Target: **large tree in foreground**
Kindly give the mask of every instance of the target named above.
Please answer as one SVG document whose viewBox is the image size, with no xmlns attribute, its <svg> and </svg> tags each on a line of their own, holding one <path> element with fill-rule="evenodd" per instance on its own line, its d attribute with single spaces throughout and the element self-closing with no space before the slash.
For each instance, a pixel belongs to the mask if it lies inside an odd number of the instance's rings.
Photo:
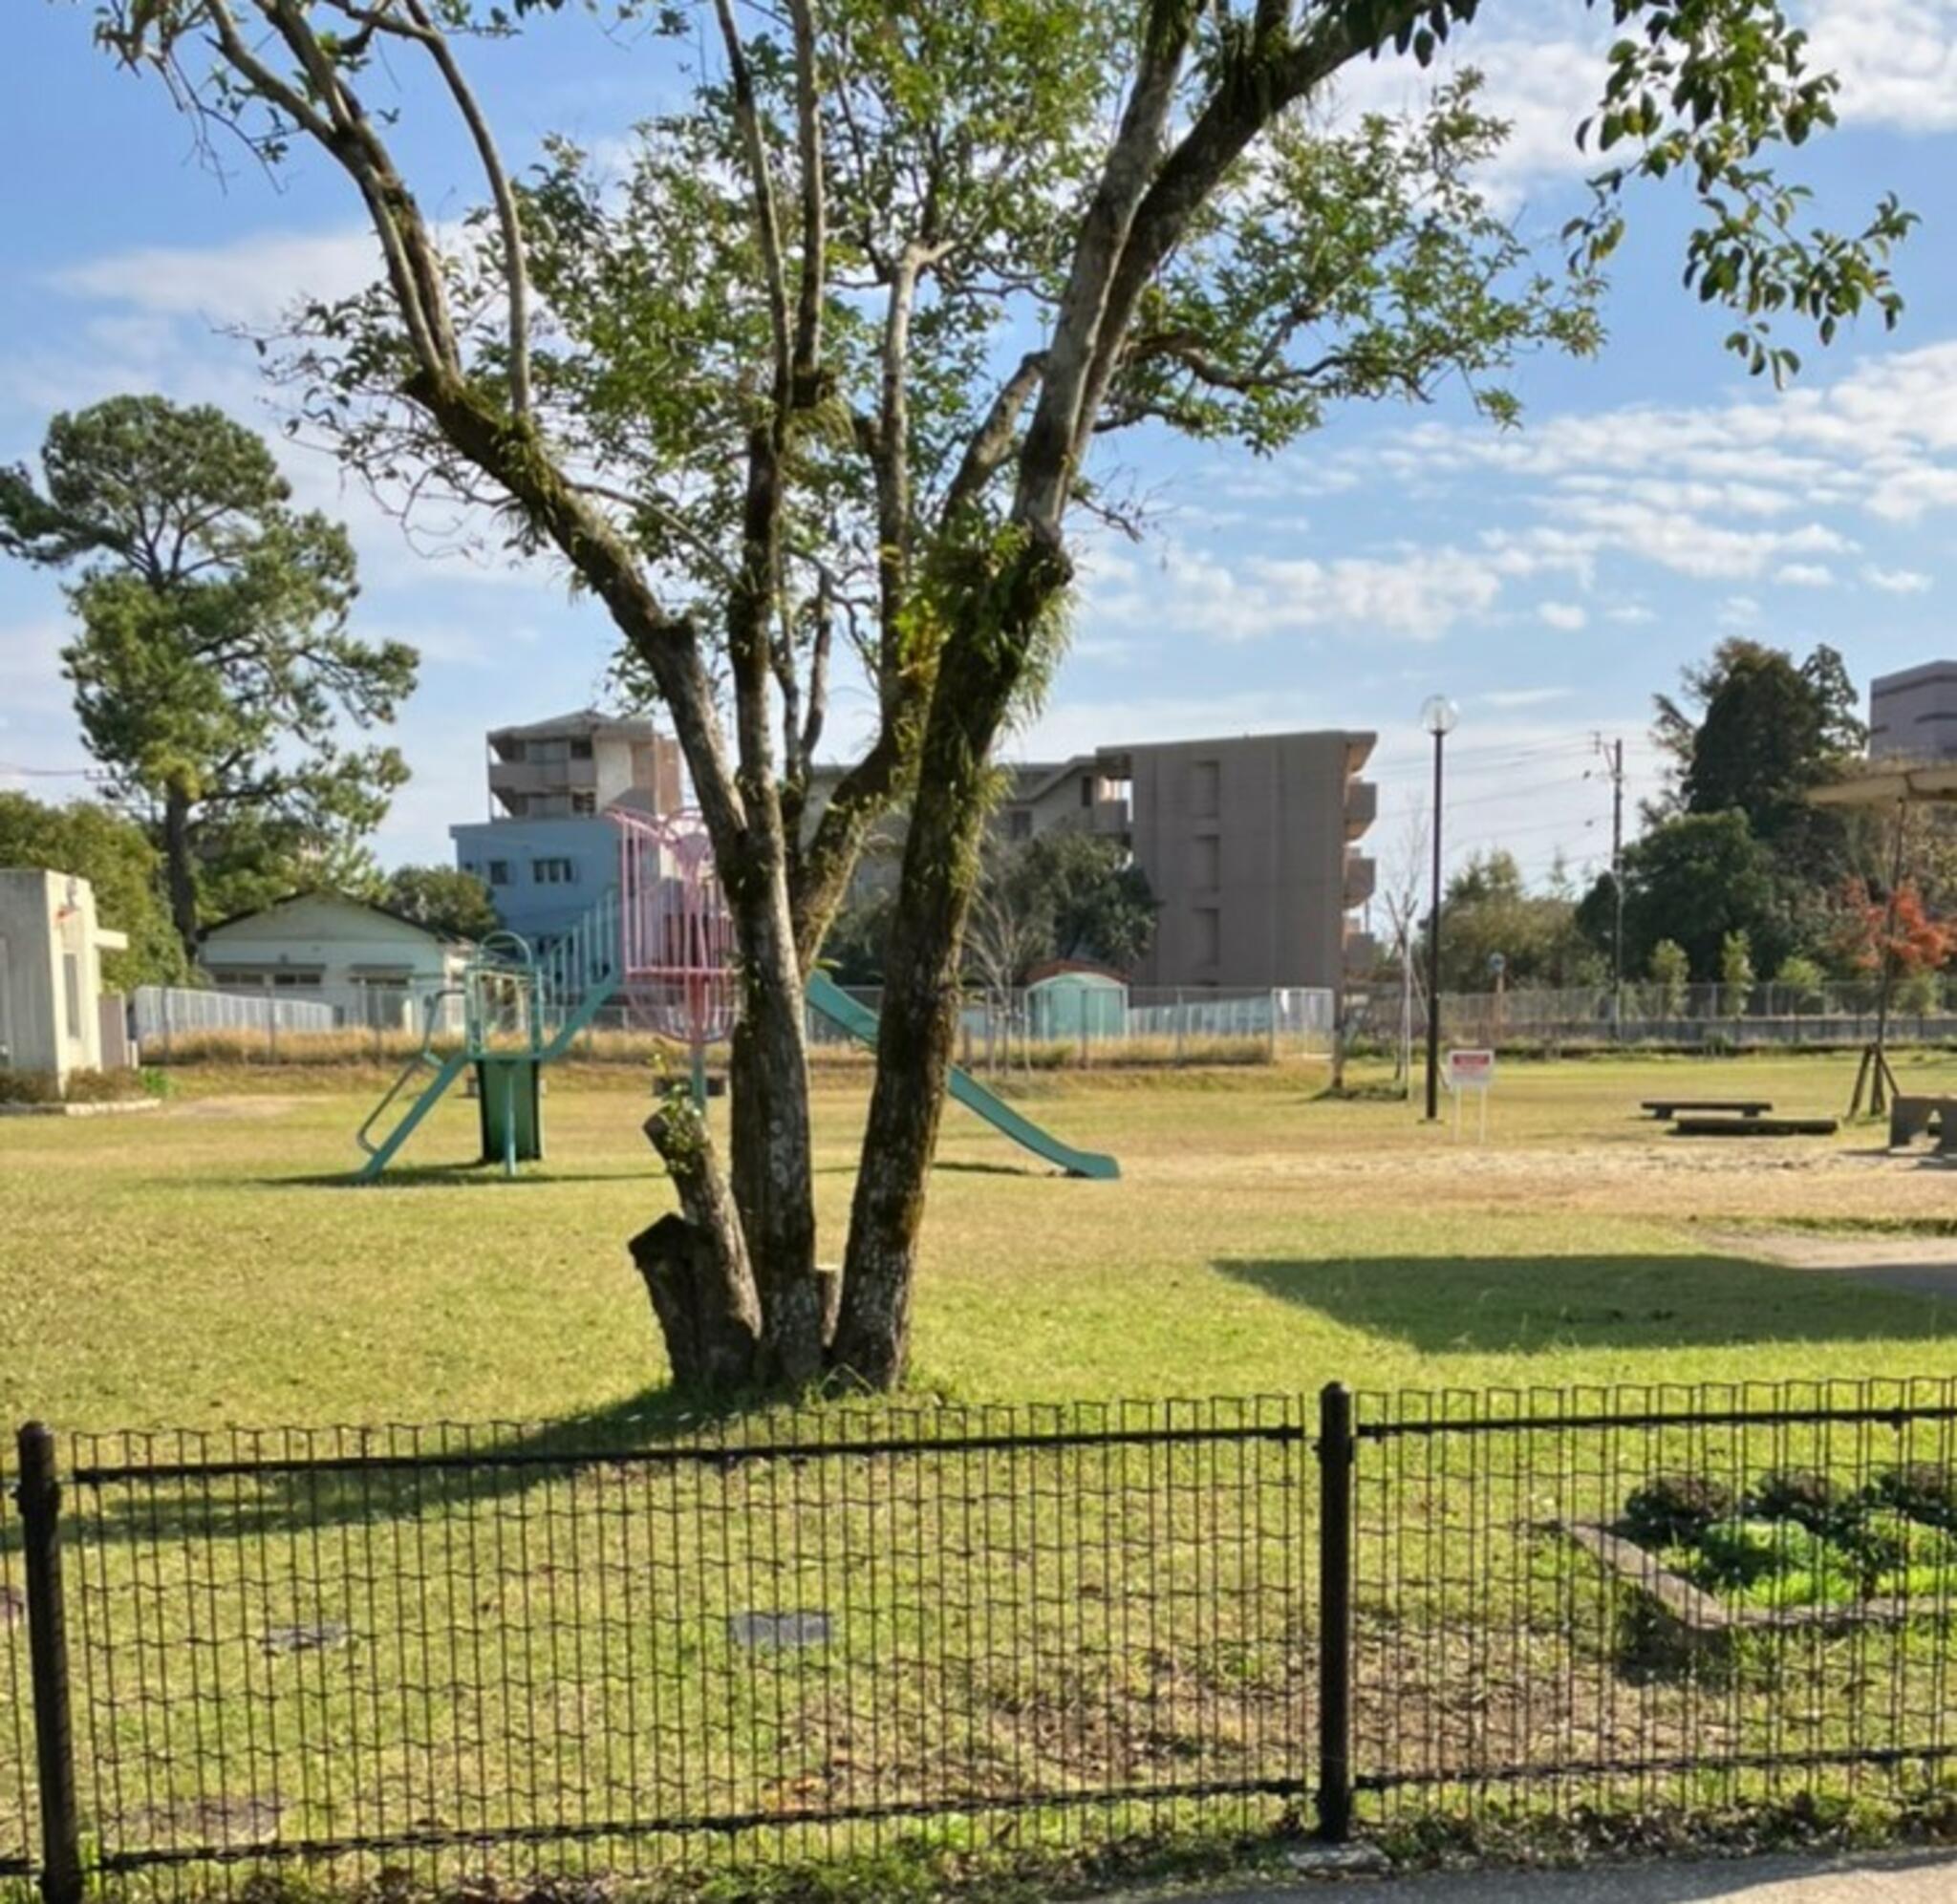
<svg viewBox="0 0 1957 1904">
<path fill-rule="evenodd" d="M 364 644 L 346 630 L 355 585 L 355 556 L 343 529 L 316 512 L 298 512 L 263 439 L 212 408 L 127 396 L 53 419 L 42 449 L 43 483 L 25 469 L 0 470 L 0 550 L 47 567 L 81 569 L 67 596 L 79 631 L 61 653 L 85 741 L 121 801 L 151 819 L 163 858 L 172 920 L 187 955 L 194 955 L 200 922 L 213 910 L 211 881 L 228 872 L 249 884 L 227 898 L 256 897 L 319 871 L 378 823 L 406 770 L 393 748 L 342 749 L 338 723 L 388 721 L 415 682 L 416 654 L 400 643 Z"/>
<path fill-rule="evenodd" d="M 1049 670 L 1064 631 L 1078 518 L 1113 507 L 1091 452 L 1121 429 L 1147 424 L 1277 448 L 1346 401 L 1418 396 L 1457 376 L 1500 418 L 1514 407 L 1492 378 L 1524 347 L 1594 343 L 1593 275 L 1618 241 L 1623 189 L 1638 175 L 1684 174 L 1705 209 L 1688 268 L 1701 293 L 1742 313 L 1733 341 L 1760 370 L 1793 368 L 1765 326 L 1789 310 L 1829 330 L 1869 302 L 1896 310 L 1882 254 L 1907 222 L 1889 204 L 1860 235 L 1817 232 L 1759 156 L 1829 121 L 1832 82 L 1803 71 L 1801 37 L 1766 0 L 1616 0 L 1624 35 L 1603 65 L 1595 210 L 1568 234 L 1568 275 L 1542 278 L 1472 182 L 1499 138 L 1462 79 L 1409 122 L 1331 127 L 1321 106 L 1355 61 L 1431 54 L 1477 11 L 1476 0 L 789 0 L 777 11 L 721 0 L 699 10 L 720 56 L 684 107 L 648 128 L 624 180 L 600 178 L 569 147 L 521 182 L 462 68 L 462 39 L 547 11 L 450 0 L 96 0 L 103 42 L 277 160 L 302 145 L 342 169 L 373 223 L 386 275 L 371 296 L 313 312 L 294 365 L 309 414 L 369 473 L 492 503 L 521 548 L 549 548 L 604 607 L 682 744 L 737 923 L 743 991 L 728 1176 L 682 1104 L 654 1121 L 687 1213 L 640 1254 L 680 1380 L 806 1381 L 829 1367 L 880 1386 L 903 1374 L 926 1188 L 955 1024 L 961 935 L 977 878 L 997 739 Z M 910 801 L 876 1077 L 839 1291 L 817 1274 L 800 992 L 871 824 L 899 797 Z M 448 111 L 480 160 L 487 206 L 458 241 L 436 229 L 399 164 L 396 127 Z M 875 737 L 829 800 L 810 798 L 833 654 L 852 643 L 874 695 Z M 413 59 L 427 84 L 400 97 L 389 90 Z"/>
</svg>

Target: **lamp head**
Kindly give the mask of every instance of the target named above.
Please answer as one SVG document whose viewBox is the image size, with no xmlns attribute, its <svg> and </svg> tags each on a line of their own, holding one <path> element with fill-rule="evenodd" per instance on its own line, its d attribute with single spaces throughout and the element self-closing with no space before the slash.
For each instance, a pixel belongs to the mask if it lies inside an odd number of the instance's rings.
<svg viewBox="0 0 1957 1904">
<path fill-rule="evenodd" d="M 1458 723 L 1459 712 L 1456 702 L 1445 695 L 1435 695 L 1428 698 L 1422 705 L 1420 717 L 1423 730 L 1437 737 L 1451 733 Z"/>
</svg>

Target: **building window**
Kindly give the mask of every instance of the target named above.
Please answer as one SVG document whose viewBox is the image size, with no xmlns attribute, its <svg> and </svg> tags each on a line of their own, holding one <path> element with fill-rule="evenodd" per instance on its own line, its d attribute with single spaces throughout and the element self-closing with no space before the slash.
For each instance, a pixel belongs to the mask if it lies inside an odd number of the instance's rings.
<svg viewBox="0 0 1957 1904">
<path fill-rule="evenodd" d="M 1199 966 L 1215 966 L 1220 960 L 1220 913 L 1216 908 L 1197 908 L 1192 912 L 1193 933 L 1193 961 Z"/>
<path fill-rule="evenodd" d="M 1080 785 L 1080 804 L 1085 809 L 1092 807 L 1094 801 L 1094 783 L 1092 776 L 1083 776 Z"/>
<path fill-rule="evenodd" d="M 1212 819 L 1218 817 L 1219 802 L 1219 763 L 1215 760 L 1200 760 L 1192 763 L 1189 769 L 1189 813 L 1192 818 Z"/>
<path fill-rule="evenodd" d="M 506 886 L 509 882 L 509 864 L 503 860 L 492 860 L 488 862 L 487 872 L 488 883 L 493 887 Z"/>
<path fill-rule="evenodd" d="M 568 858 L 551 857 L 532 861 L 532 883 L 539 885 L 559 885 L 575 883 L 575 869 L 573 862 Z"/>
<path fill-rule="evenodd" d="M 1029 809 L 1019 807 L 1010 810 L 1008 817 L 1008 838 L 1016 843 L 1031 839 L 1033 830 L 1032 815 Z"/>
<path fill-rule="evenodd" d="M 593 752 L 591 739 L 588 738 L 572 738 L 569 745 L 569 758 L 573 760 L 589 760 L 592 759 Z"/>
<path fill-rule="evenodd" d="M 509 739 L 501 743 L 499 750 L 504 759 L 508 762 L 523 762 L 526 758 L 526 743 L 520 739 Z"/>
<path fill-rule="evenodd" d="M 524 817 L 529 813 L 531 803 L 528 794 L 505 792 L 501 796 L 507 810 L 512 817 Z"/>
<path fill-rule="evenodd" d="M 576 815 L 591 815 L 595 813 L 595 794 L 591 791 L 587 790 L 573 792 L 570 798 L 570 811 Z"/>
<path fill-rule="evenodd" d="M 1196 837 L 1191 841 L 1191 885 L 1196 891 L 1215 891 L 1220 885 L 1220 841 L 1215 835 Z"/>
</svg>

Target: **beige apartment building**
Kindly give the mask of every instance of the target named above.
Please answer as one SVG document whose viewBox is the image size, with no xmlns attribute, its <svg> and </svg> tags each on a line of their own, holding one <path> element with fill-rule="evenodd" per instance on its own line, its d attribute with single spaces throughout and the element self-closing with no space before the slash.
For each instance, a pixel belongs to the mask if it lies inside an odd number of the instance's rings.
<svg viewBox="0 0 1957 1904">
<path fill-rule="evenodd" d="M 1137 985 L 1186 988 L 1338 987 L 1351 966 L 1370 955 L 1352 917 L 1375 889 L 1375 862 L 1355 850 L 1377 813 L 1377 788 L 1360 776 L 1376 741 L 1372 734 L 1337 731 L 1280 734 L 1100 750 L 1094 760 L 1108 805 L 1126 802 L 1128 840 L 1160 907 L 1153 946 L 1132 978 Z"/>
<path fill-rule="evenodd" d="M 1870 688 L 1869 758 L 1930 763 L 1957 759 L 1957 661 L 1942 660 L 1874 678 Z"/>
<path fill-rule="evenodd" d="M 621 804 L 656 812 L 672 812 L 681 804 L 681 759 L 677 740 L 656 731 L 650 719 L 613 717 L 585 710 L 535 723 L 494 730 L 487 735 L 487 781 L 492 816 L 498 819 L 556 819 L 595 815 Z"/>
<path fill-rule="evenodd" d="M 1373 953 L 1353 917 L 1374 891 L 1375 864 L 1355 849 L 1377 814 L 1377 788 L 1361 777 L 1376 736 L 1329 730 L 1108 747 L 1067 760 L 1015 766 L 1013 789 L 994 822 L 1010 841 L 1025 841 L 1058 829 L 1088 831 L 1126 845 L 1146 874 L 1160 909 L 1152 950 L 1130 978 L 1139 987 L 1200 990 L 1335 987 Z M 901 845 L 901 819 L 881 825 L 859 873 L 858 892 L 892 882 Z M 814 802 L 819 805 L 842 769 L 818 769 Z"/>
</svg>

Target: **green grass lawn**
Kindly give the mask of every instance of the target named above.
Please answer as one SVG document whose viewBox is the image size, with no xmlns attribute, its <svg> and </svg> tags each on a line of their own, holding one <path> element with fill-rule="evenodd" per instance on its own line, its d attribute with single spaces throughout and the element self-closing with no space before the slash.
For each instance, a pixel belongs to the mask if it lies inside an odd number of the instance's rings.
<svg viewBox="0 0 1957 1904">
<path fill-rule="evenodd" d="M 1108 1788 L 1145 1794 L 1129 1826 L 1262 1828 L 1287 1816 L 1277 1793 L 1185 1814 L 1175 1794 L 1308 1768 L 1315 1664 L 1312 1457 L 1294 1439 L 686 1464 L 601 1462 L 176 1477 L 75 1475 L 68 1522 L 86 1821 L 111 1849 L 343 1839 L 375 1831 L 513 1832 L 571 1829 L 548 1860 L 652 1856 L 643 1841 L 607 1847 L 590 1821 L 821 1814 L 826 1807 L 972 1811 L 984 1845 L 1073 1843 L 1074 1813 L 985 1808 Z M 1850 1059 L 1512 1064 L 1501 1075 L 1486 1145 L 1423 1126 L 1404 1103 L 1324 1101 L 1313 1068 L 1042 1079 L 1016 1095 L 1065 1137 L 1121 1156 L 1120 1184 L 1051 1177 L 961 1111 L 948 1112 L 918 1299 L 916 1393 L 967 1403 L 1274 1393 L 1291 1423 L 1331 1377 L 1372 1390 L 1935 1375 L 1954 1367 L 1952 1305 L 1770 1259 L 1768 1231 L 1951 1230 L 1950 1177 L 1935 1165 L 1884 1158 L 1868 1127 L 1827 1141 L 1686 1144 L 1636 1113 L 1652 1092 L 1770 1097 L 1784 1110 L 1839 1109 Z M 183 1076 L 164 1109 L 135 1117 L 0 1122 L 0 1395 L 66 1430 L 521 1420 L 566 1438 L 622 1435 L 658 1404 L 665 1371 L 624 1239 L 669 1206 L 629 1073 L 566 1078 L 549 1098 L 550 1159 L 514 1183 L 470 1168 L 474 1106 L 443 1105 L 395 1179 L 368 1189 L 344 1183 L 370 1090 L 268 1070 Z M 1366 1765 L 1416 1771 L 1473 1762 L 1639 1764 L 1802 1743 L 1830 1750 L 1947 1721 L 1942 1619 L 1852 1648 L 1775 1653 L 1758 1687 L 1705 1705 L 1698 1678 L 1634 1676 L 1615 1641 L 1616 1592 L 1553 1528 L 1610 1516 L 1673 1447 L 1640 1439 L 1537 1444 L 1528 1434 L 1493 1444 L 1391 1442 L 1366 1459 L 1357 1519 L 1358 1746 Z M 825 1072 L 818 1094 L 822 1215 L 832 1252 L 846 1216 L 867 1079 Z M 30 1831 L 24 1739 L 0 1672 L 0 1851 Z M 462 1440 L 191 1442 L 188 1454 L 456 1449 Z M 808 1614 L 834 1625 L 820 1647 L 754 1653 L 729 1624 Z M 1817 1446 L 1688 1444 L 1735 1473 L 1834 1457 Z M 1857 1433 L 1839 1448 L 1859 1467 L 1949 1452 L 1929 1426 L 1891 1449 Z M 137 1438 L 66 1449 L 80 1468 L 169 1458 L 180 1444 Z M 796 1858 L 884 1840 L 787 1826 L 760 1854 Z M 1905 1088 L 1957 1087 L 1957 1061 L 1904 1065 Z M 656 1857 L 720 1856 L 724 1844 L 659 1841 Z M 18 1554 L 0 1534 L 0 1587 L 12 1592 Z M 957 1816 L 930 1842 L 970 1847 Z"/>
<path fill-rule="evenodd" d="M 1659 1089 L 1770 1097 L 1785 1110 L 1840 1110 L 1852 1080 L 1851 1059 L 1513 1063 L 1499 1080 L 1486 1145 L 1423 1126 L 1401 1103 L 1323 1102 L 1313 1068 L 1040 1080 L 1019 1098 L 1069 1140 L 1118 1153 L 1126 1178 L 1106 1186 L 1051 1177 L 962 1111 L 947 1111 L 917 1308 L 915 1383 L 924 1393 L 978 1401 L 1308 1390 L 1334 1376 L 1371 1386 L 1669 1381 L 1942 1371 L 1951 1367 L 1957 1316 L 1937 1301 L 1750 1257 L 1743 1231 L 1757 1225 L 1935 1226 L 1957 1215 L 1941 1169 L 1878 1159 L 1869 1126 L 1830 1141 L 1687 1144 L 1636 1117 L 1636 1101 Z M 280 1072 L 186 1081 L 162 1111 L 126 1119 L 0 1122 L 0 1388 L 9 1407 L 71 1427 L 498 1418 L 553 1421 L 628 1414 L 662 1384 L 664 1364 L 624 1239 L 669 1206 L 633 1088 L 569 1084 L 550 1095 L 550 1159 L 515 1184 L 487 1172 L 435 1169 L 471 1153 L 474 1105 L 446 1103 L 414 1142 L 410 1170 L 373 1189 L 341 1185 L 366 1094 L 282 1090 Z M 819 1086 L 820 1195 L 828 1252 L 838 1251 L 865 1098 L 860 1075 Z M 1926 1059 L 1903 1065 L 1905 1089 L 1957 1083 L 1957 1061 Z"/>
</svg>

